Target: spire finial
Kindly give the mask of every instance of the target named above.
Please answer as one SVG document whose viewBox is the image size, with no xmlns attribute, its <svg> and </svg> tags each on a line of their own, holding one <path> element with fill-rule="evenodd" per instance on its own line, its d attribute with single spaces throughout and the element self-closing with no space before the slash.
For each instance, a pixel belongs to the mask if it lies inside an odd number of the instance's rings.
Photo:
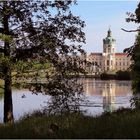
<svg viewBox="0 0 140 140">
<path fill-rule="evenodd" d="M 109 30 L 107 30 L 111 32 L 111 25 L 109 25 Z"/>
<path fill-rule="evenodd" d="M 109 38 L 111 35 L 111 28 L 110 30 L 111 26 L 112 25 L 109 25 L 108 36 Z"/>
</svg>

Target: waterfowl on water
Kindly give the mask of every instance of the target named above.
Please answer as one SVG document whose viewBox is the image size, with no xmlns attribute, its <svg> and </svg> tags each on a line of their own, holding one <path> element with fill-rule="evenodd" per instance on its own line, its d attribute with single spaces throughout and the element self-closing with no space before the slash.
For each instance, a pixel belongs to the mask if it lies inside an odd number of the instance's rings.
<svg viewBox="0 0 140 140">
<path fill-rule="evenodd" d="M 24 94 L 20 97 L 22 98 L 26 98 L 26 96 Z"/>
</svg>

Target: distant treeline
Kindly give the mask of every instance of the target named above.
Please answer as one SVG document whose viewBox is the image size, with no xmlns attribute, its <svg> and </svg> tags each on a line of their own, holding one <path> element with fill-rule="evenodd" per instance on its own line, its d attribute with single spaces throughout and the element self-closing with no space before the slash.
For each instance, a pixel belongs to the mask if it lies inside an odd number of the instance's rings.
<svg viewBox="0 0 140 140">
<path fill-rule="evenodd" d="M 105 72 L 99 75 L 92 75 L 88 74 L 82 75 L 78 74 L 80 75 L 70 75 L 67 77 L 72 78 L 92 78 L 104 80 L 131 80 L 131 72 L 129 71 L 120 71 L 122 70 L 115 72 L 117 73 L 111 74 Z"/>
<path fill-rule="evenodd" d="M 121 71 L 116 72 L 116 74 L 112 74 L 104 73 L 101 74 L 100 77 L 102 80 L 112 79 L 119 80 L 131 80 L 131 72 L 129 71 L 123 71 L 119 70 Z"/>
</svg>

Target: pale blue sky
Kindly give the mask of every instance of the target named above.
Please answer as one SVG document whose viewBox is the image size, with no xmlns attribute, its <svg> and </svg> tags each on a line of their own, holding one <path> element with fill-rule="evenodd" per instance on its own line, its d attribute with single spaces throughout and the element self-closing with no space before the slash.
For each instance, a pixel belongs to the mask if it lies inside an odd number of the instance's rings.
<svg viewBox="0 0 140 140">
<path fill-rule="evenodd" d="M 83 47 L 88 53 L 93 52 L 102 52 L 103 41 L 101 40 L 106 37 L 109 26 L 111 26 L 112 34 L 113 36 L 116 40 L 116 47 L 118 52 L 122 52 L 124 48 L 131 46 L 134 42 L 136 33 L 128 33 L 121 30 L 121 28 L 130 29 L 135 29 L 139 26 L 134 23 L 127 23 L 125 20 L 126 16 L 127 18 L 126 12 L 134 12 L 137 6 L 138 2 L 136 1 L 94 1 L 92 0 L 88 1 L 84 0 L 76 2 L 79 4 L 71 7 L 73 12 L 74 13 L 79 16 L 86 22 L 86 26 L 84 30 L 86 34 L 86 43 Z"/>
</svg>

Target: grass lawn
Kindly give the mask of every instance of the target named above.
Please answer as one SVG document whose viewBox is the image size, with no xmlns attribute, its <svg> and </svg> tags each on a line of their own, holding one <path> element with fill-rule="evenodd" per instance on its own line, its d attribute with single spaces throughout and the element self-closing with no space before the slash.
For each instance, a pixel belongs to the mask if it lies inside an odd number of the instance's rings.
<svg viewBox="0 0 140 140">
<path fill-rule="evenodd" d="M 111 114 L 105 114 L 99 117 L 92 117 L 72 114 L 68 116 L 49 116 L 39 113 L 35 113 L 29 116 L 27 116 L 19 120 L 19 121 L 12 125 L 7 125 L 1 124 L 0 127 L 0 138 L 68 138 L 86 138 L 136 138 L 140 138 L 140 111 L 138 110 L 123 109 L 118 111 Z"/>
</svg>

